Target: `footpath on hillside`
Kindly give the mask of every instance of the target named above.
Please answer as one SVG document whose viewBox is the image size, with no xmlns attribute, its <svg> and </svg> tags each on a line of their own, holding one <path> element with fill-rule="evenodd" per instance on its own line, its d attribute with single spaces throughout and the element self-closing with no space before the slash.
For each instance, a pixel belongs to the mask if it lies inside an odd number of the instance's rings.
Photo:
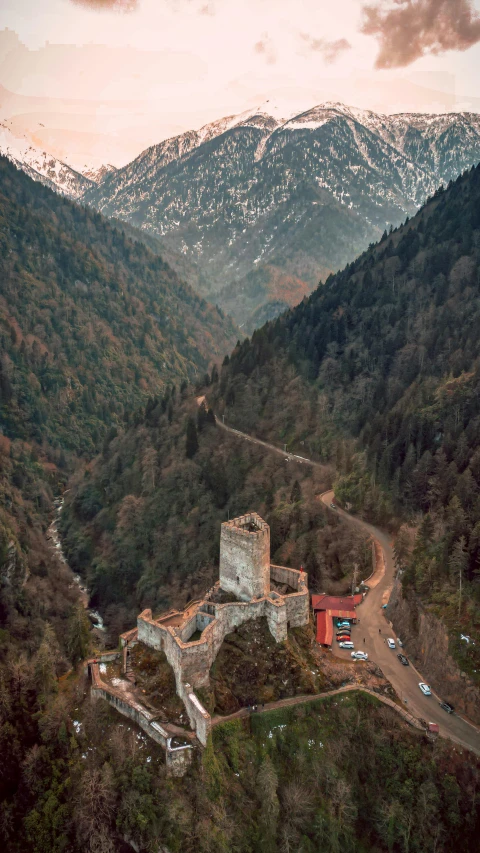
<svg viewBox="0 0 480 853">
<path fill-rule="evenodd" d="M 286 707 L 290 707 L 332 697 L 338 695 L 357 691 L 366 693 L 375 698 L 384 704 L 390 707 L 402 716 L 404 720 L 417 729 L 424 731 L 424 726 L 414 717 L 388 697 L 383 696 L 370 689 L 354 684 L 316 694 L 305 694 L 287 698 L 260 705 L 244 708 L 228 716 L 215 716 L 212 720 L 212 726 L 220 725 L 233 720 L 248 717 L 253 714 L 269 712 Z"/>
</svg>

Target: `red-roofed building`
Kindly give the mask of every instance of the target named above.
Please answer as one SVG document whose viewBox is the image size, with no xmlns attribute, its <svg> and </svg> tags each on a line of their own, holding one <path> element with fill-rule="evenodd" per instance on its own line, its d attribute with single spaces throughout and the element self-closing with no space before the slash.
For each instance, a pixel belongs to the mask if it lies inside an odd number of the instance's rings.
<svg viewBox="0 0 480 853">
<path fill-rule="evenodd" d="M 351 596 L 341 597 L 337 596 L 321 595 L 312 595 L 312 605 L 314 612 L 326 610 L 327 611 L 332 611 L 332 615 L 337 615 L 338 610 L 338 615 L 347 618 L 355 619 L 355 608 L 362 600 L 362 593 Z"/>
<path fill-rule="evenodd" d="M 333 639 L 333 618 L 341 618 L 356 622 L 356 613 L 355 608 L 362 600 L 362 594 L 342 597 L 325 595 L 312 595 L 312 607 L 315 615 L 317 631 L 316 638 L 318 643 L 324 646 L 331 647 Z"/>
<path fill-rule="evenodd" d="M 333 639 L 333 622 L 331 616 L 325 611 L 319 611 L 316 615 L 316 641 L 321 645 L 331 647 Z"/>
</svg>

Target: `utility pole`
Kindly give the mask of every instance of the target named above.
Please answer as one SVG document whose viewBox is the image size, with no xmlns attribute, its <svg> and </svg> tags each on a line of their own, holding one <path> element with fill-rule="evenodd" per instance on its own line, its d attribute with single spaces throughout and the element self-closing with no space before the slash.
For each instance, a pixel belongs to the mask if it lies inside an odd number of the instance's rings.
<svg viewBox="0 0 480 853">
<path fill-rule="evenodd" d="M 460 619 L 461 613 L 462 590 L 462 573 L 463 569 L 460 565 L 459 572 L 459 612 L 458 614 Z"/>
</svg>

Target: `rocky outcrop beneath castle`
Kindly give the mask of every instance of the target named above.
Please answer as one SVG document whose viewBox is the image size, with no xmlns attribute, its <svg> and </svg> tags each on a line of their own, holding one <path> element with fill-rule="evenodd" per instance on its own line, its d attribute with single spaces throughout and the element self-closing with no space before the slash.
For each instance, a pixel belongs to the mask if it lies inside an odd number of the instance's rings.
<svg viewBox="0 0 480 853">
<path fill-rule="evenodd" d="M 407 654 L 418 667 L 435 690 L 447 701 L 451 702 L 458 711 L 464 713 L 476 723 L 480 723 L 480 689 L 461 670 L 449 651 L 449 638 L 444 625 L 435 615 L 426 611 L 413 593 L 409 593 L 408 597 L 403 594 L 401 583 L 397 580 L 394 585 L 387 609 L 387 616 L 392 623 L 396 633 L 401 638 Z"/>
<path fill-rule="evenodd" d="M 248 601 L 236 601 L 219 604 L 213 603 L 208 596 L 184 614 L 175 611 L 154 620 L 150 609 L 139 614 L 137 622 L 138 640 L 148 646 L 164 652 L 175 676 L 177 693 L 183 699 L 190 722 L 200 741 L 205 745 L 212 721 L 191 688 L 208 686 L 209 672 L 226 635 L 245 623 L 262 617 L 266 618 L 270 632 L 277 642 L 285 641 L 289 627 L 300 627 L 309 623 L 309 598 L 306 574 L 286 567 L 270 566 L 270 578 L 277 584 L 293 590 L 286 596 L 272 590 L 267 595 Z M 188 639 L 198 632 L 202 635 L 194 641 Z M 214 599 L 218 584 L 210 592 L 210 597 Z"/>
</svg>

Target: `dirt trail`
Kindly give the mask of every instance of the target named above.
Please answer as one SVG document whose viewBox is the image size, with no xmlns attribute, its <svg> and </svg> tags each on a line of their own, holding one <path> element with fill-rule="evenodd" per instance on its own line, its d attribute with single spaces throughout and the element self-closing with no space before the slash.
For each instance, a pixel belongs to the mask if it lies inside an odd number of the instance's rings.
<svg viewBox="0 0 480 853">
<path fill-rule="evenodd" d="M 247 708 L 243 708 L 233 714 L 226 716 L 217 716 L 212 719 L 212 727 L 232 720 L 244 718 L 249 716 L 253 713 L 264 713 L 284 707 L 290 707 L 354 691 L 360 691 L 370 695 L 392 708 L 414 727 L 423 731 L 423 727 L 419 724 L 418 720 L 390 699 L 364 687 L 354 684 L 316 694 L 308 694 L 291 697 L 265 704 L 260 707 L 256 705 L 256 710 L 252 711 Z"/>
</svg>

